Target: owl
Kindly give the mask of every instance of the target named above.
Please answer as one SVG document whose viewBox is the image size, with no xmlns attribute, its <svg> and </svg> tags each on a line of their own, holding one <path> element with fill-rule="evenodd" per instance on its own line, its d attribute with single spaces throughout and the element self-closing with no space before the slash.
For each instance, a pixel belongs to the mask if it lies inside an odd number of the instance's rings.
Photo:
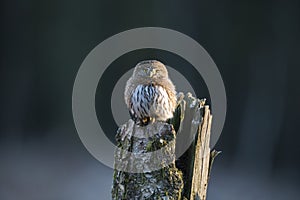
<svg viewBox="0 0 300 200">
<path fill-rule="evenodd" d="M 165 121 L 168 119 L 173 117 L 173 113 L 176 107 L 176 92 L 175 87 L 168 75 L 168 72 L 164 64 L 158 61 L 154 60 L 147 60 L 138 63 L 135 67 L 134 71 L 132 75 L 129 79 L 126 84 L 124 95 L 125 101 L 126 104 L 132 119 L 139 125 L 146 125 L 150 122 L 159 121 Z"/>
</svg>

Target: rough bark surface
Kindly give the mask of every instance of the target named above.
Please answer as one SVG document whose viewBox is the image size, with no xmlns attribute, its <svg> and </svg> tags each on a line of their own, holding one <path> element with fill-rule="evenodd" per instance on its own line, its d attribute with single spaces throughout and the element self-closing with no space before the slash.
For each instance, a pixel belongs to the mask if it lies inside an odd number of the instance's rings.
<svg viewBox="0 0 300 200">
<path fill-rule="evenodd" d="M 115 167 L 112 194 L 112 199 L 127 199 L 158 199 L 173 200 L 181 199 L 181 195 L 183 187 L 182 173 L 175 167 L 175 143 L 176 135 L 172 125 L 167 123 L 156 122 L 150 125 L 143 127 L 137 126 L 131 119 L 129 122 L 122 126 L 119 130 L 116 136 L 118 148 L 115 152 Z"/>
<path fill-rule="evenodd" d="M 155 122 L 146 126 L 138 126 L 131 119 L 119 128 L 116 138 L 118 147 L 115 152 L 115 167 L 113 180 L 112 199 L 117 200 L 124 199 L 158 199 L 173 200 L 190 199 L 205 200 L 207 189 L 210 170 L 214 159 L 219 152 L 215 151 L 210 152 L 209 146 L 212 117 L 208 106 L 204 106 L 206 100 L 200 100 L 194 97 L 190 94 L 184 95 L 179 93 L 178 100 L 178 106 L 174 115 L 174 118 L 165 123 L 161 122 Z M 185 152 L 175 163 L 175 156 L 184 150 Z"/>
<path fill-rule="evenodd" d="M 207 191 L 209 173 L 210 165 L 209 167 L 210 161 L 210 149 L 209 145 L 210 139 L 210 132 L 211 128 L 212 116 L 210 115 L 210 111 L 208 106 L 205 106 L 204 111 L 204 117 L 196 139 L 196 143 L 194 161 L 194 166 L 190 166 L 193 173 L 192 176 L 191 191 L 190 200 L 198 199 L 205 200 Z"/>
</svg>

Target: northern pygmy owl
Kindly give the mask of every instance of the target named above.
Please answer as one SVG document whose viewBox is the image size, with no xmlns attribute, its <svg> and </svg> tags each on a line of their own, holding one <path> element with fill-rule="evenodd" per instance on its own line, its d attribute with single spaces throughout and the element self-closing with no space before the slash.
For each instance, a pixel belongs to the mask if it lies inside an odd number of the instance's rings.
<svg viewBox="0 0 300 200">
<path fill-rule="evenodd" d="M 131 116 L 137 124 L 142 125 L 147 125 L 151 121 L 165 121 L 168 119 L 173 117 L 173 113 L 176 107 L 176 92 L 175 87 L 168 75 L 168 72 L 164 64 L 158 61 L 154 60 L 147 60 L 138 63 L 135 67 L 133 74 L 129 79 L 126 84 L 124 95 L 125 101 L 128 108 Z"/>
</svg>

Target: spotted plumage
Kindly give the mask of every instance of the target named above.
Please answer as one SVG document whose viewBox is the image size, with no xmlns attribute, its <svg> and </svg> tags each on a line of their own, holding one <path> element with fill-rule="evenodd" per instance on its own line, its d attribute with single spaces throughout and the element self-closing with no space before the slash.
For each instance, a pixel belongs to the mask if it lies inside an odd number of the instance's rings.
<svg viewBox="0 0 300 200">
<path fill-rule="evenodd" d="M 158 120 L 159 121 L 165 121 L 168 119 L 173 117 L 173 113 L 175 109 L 176 105 L 176 94 L 175 87 L 170 79 L 169 79 L 167 70 L 165 66 L 160 62 L 155 60 L 146 60 L 148 61 L 143 61 L 137 64 L 133 73 L 133 74 L 127 82 L 124 95 L 125 101 L 129 110 L 131 117 L 135 120 L 137 124 L 145 125 L 152 121 Z"/>
</svg>

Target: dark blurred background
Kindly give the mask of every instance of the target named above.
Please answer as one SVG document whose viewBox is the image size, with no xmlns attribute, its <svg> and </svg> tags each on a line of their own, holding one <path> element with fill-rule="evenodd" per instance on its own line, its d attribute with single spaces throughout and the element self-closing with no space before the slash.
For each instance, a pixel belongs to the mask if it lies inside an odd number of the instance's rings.
<svg viewBox="0 0 300 200">
<path fill-rule="evenodd" d="M 189 1 L 110 1 L 96 0 L 92 1 L 64 0 L 41 1 L 37 0 L 1 0 L 1 57 L 0 80 L 1 95 L 0 104 L 0 200 L 22 199 L 27 200 L 83 200 L 109 199 L 112 179 L 112 170 L 99 162 L 90 155 L 80 141 L 73 123 L 71 101 L 73 83 L 78 69 L 84 58 L 94 47 L 107 38 L 122 31 L 133 28 L 147 26 L 165 27 L 179 31 L 198 41 L 209 53 L 219 68 L 225 84 L 228 101 L 228 109 L 225 127 L 215 148 L 224 152 L 216 160 L 213 169 L 208 192 L 208 200 L 246 200 L 259 199 L 271 200 L 287 199 L 292 200 L 300 198 L 300 167 L 299 128 L 300 96 L 299 83 L 300 63 L 299 58 L 300 12 L 300 2 L 295 0 L 275 1 Z"/>
</svg>

